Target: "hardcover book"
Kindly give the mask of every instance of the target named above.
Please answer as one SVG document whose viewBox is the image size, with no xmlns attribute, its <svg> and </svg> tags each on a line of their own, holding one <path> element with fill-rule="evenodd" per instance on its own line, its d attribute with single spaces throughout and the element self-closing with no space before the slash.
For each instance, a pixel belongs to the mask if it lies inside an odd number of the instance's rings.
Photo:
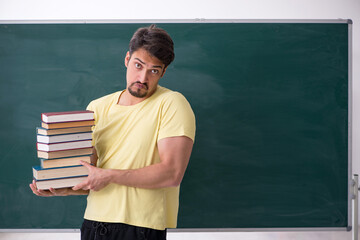
<svg viewBox="0 0 360 240">
<path fill-rule="evenodd" d="M 75 177 L 58 179 L 44 180 L 35 181 L 38 189 L 46 190 L 52 188 L 61 188 L 72 187 L 80 183 L 86 179 L 86 176 L 82 176 L 80 177 Z"/>
<path fill-rule="evenodd" d="M 44 151 L 48 152 L 55 151 L 68 150 L 75 149 L 88 148 L 92 146 L 92 141 L 90 140 L 86 140 L 82 141 L 78 141 L 61 143 L 53 143 L 47 144 L 41 143 L 37 143 L 37 149 L 40 151 Z"/>
<path fill-rule="evenodd" d="M 48 123 L 58 123 L 62 122 L 81 121 L 92 120 L 94 119 L 94 115 L 93 111 L 90 111 L 87 110 L 83 111 L 74 111 L 60 112 L 56 112 L 42 113 L 41 118 L 43 122 Z"/>
<path fill-rule="evenodd" d="M 92 138 L 92 132 L 87 132 L 89 133 L 80 133 L 70 134 L 54 135 L 50 136 L 42 135 L 37 135 L 37 142 L 42 143 L 58 143 L 76 141 L 87 140 L 91 140 Z"/>
<path fill-rule="evenodd" d="M 87 121 L 79 121 L 56 123 L 46 123 L 42 122 L 41 124 L 42 128 L 49 129 L 69 128 L 75 127 L 92 126 L 94 125 L 94 120 L 89 120 Z"/>
<path fill-rule="evenodd" d="M 79 165 L 77 166 L 64 167 L 56 168 L 52 168 L 44 169 L 39 166 L 34 166 L 33 169 L 33 176 L 35 180 L 45 180 L 63 178 L 70 177 L 83 176 L 88 175 L 88 170 L 85 166 Z"/>
<path fill-rule="evenodd" d="M 67 157 L 66 158 L 48 159 L 39 159 L 42 168 L 52 168 L 61 167 L 72 166 L 77 165 L 82 161 L 89 163 L 91 162 L 91 155 L 86 155 L 88 156 Z"/>
<path fill-rule="evenodd" d="M 92 130 L 92 126 L 86 126 L 82 127 L 78 127 L 66 128 L 53 129 L 49 129 L 38 127 L 37 130 L 37 134 L 42 135 L 47 135 L 47 136 L 64 134 L 75 133 L 91 132 Z"/>
<path fill-rule="evenodd" d="M 91 148 L 75 149 L 71 150 L 57 151 L 51 152 L 41 151 L 37 151 L 38 158 L 49 159 L 61 158 L 75 156 L 87 155 L 92 154 L 93 150 L 92 146 Z"/>
</svg>

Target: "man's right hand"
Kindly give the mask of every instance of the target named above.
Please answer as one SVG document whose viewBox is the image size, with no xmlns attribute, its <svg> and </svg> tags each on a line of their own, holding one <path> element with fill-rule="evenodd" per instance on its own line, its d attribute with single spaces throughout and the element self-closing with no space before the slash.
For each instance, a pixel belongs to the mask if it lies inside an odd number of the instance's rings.
<svg viewBox="0 0 360 240">
<path fill-rule="evenodd" d="M 42 190 L 37 188 L 35 180 L 33 180 L 33 182 L 29 185 L 34 194 L 38 196 L 45 197 L 61 196 L 78 195 L 87 195 L 88 193 L 88 191 L 82 191 L 84 190 L 76 191 L 72 190 L 72 188 L 63 188 L 57 189 L 51 188 L 48 190 Z"/>
</svg>

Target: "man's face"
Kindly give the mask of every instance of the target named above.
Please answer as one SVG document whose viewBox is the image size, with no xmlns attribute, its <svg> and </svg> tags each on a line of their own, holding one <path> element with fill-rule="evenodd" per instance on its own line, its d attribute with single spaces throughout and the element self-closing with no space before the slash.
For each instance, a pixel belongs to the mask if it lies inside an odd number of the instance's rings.
<svg viewBox="0 0 360 240">
<path fill-rule="evenodd" d="M 146 50 L 140 48 L 136 51 L 130 57 L 129 51 L 125 58 L 125 65 L 127 68 L 127 72 L 126 76 L 127 80 L 127 89 L 132 96 L 139 98 L 147 98 L 151 96 L 156 90 L 159 81 L 166 71 L 165 66 L 160 60 L 155 57 L 151 56 Z"/>
</svg>

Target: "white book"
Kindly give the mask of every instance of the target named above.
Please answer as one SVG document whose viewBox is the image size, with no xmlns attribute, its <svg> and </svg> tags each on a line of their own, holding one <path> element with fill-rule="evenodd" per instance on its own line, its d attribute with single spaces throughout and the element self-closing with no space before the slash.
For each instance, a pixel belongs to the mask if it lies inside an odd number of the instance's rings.
<svg viewBox="0 0 360 240">
<path fill-rule="evenodd" d="M 73 149 L 88 148 L 92 147 L 92 141 L 90 140 L 86 140 L 82 141 L 69 142 L 61 143 L 52 143 L 48 144 L 42 143 L 37 143 L 37 148 L 39 151 L 43 151 L 48 152 L 55 151 L 68 150 Z"/>
<path fill-rule="evenodd" d="M 60 179 L 44 180 L 36 181 L 37 188 L 39 189 L 43 189 L 56 188 L 54 189 L 59 188 L 72 187 L 80 183 L 86 179 L 86 176 L 81 176 L 83 177 L 78 177 L 64 178 Z"/>
<path fill-rule="evenodd" d="M 33 177 L 37 180 L 44 180 L 62 178 L 78 176 L 83 176 L 88 175 L 88 170 L 85 166 L 79 165 L 77 166 L 62 167 L 56 168 L 50 168 L 46 169 L 42 168 L 39 166 L 34 166 L 33 169 Z"/>
<path fill-rule="evenodd" d="M 91 131 L 86 133 L 67 134 L 59 135 L 48 136 L 42 135 L 37 135 L 37 142 L 42 143 L 56 143 L 67 142 L 85 140 L 90 140 L 92 139 L 92 135 Z"/>
<path fill-rule="evenodd" d="M 91 111 L 86 111 L 88 110 L 84 111 L 74 111 L 62 112 L 58 112 L 42 113 L 41 118 L 42 116 L 42 121 L 46 123 L 58 123 L 62 122 L 79 121 L 93 120 L 94 118 L 94 113 Z"/>
</svg>

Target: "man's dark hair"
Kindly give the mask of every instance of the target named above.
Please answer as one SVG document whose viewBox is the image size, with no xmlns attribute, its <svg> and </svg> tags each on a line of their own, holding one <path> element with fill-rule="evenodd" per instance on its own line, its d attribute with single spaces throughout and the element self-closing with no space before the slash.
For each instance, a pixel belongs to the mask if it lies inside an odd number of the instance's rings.
<svg viewBox="0 0 360 240">
<path fill-rule="evenodd" d="M 154 23 L 148 27 L 139 28 L 134 34 L 129 43 L 129 47 L 130 57 L 132 53 L 141 48 L 142 48 L 148 52 L 153 56 L 157 58 L 162 62 L 163 62 L 166 68 L 173 60 L 175 56 L 174 51 L 174 44 L 171 38 L 168 33 L 164 30 L 157 27 Z"/>
</svg>

